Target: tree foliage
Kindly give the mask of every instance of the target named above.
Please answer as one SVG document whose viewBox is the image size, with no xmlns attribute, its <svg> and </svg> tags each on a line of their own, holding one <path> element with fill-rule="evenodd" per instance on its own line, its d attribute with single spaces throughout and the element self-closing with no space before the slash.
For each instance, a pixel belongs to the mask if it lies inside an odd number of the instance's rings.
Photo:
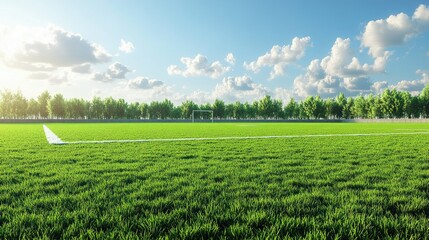
<svg viewBox="0 0 429 240">
<path fill-rule="evenodd" d="M 67 118 L 74 119 L 190 119 L 193 110 L 213 110 L 214 118 L 219 119 L 350 119 L 357 118 L 361 119 L 392 118 L 429 118 L 429 84 L 422 91 L 419 95 L 413 96 L 409 92 L 392 89 L 386 89 L 379 95 L 370 94 L 366 96 L 348 97 L 341 93 L 334 98 L 323 99 L 319 96 L 310 96 L 298 102 L 293 98 L 285 103 L 278 99 L 273 99 L 268 95 L 251 103 L 247 102 L 243 103 L 238 101 L 233 103 L 226 103 L 218 98 L 212 103 L 207 103 L 199 105 L 189 99 L 176 106 L 168 99 L 161 101 L 153 101 L 149 103 L 142 103 L 136 102 L 128 103 L 123 99 L 105 98 L 95 97 L 91 100 L 75 98 L 67 99 L 61 94 L 52 95 L 45 90 L 36 98 L 27 99 L 20 91 L 14 92 L 7 90 L 0 91 L 0 118 L 9 119 Z M 195 117 L 204 117 L 199 115 Z"/>
</svg>

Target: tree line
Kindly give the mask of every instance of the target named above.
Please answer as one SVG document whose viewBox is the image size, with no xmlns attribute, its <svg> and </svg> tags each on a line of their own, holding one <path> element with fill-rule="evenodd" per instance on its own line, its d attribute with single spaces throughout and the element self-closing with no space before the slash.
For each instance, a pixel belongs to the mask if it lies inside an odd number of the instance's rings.
<svg viewBox="0 0 429 240">
<path fill-rule="evenodd" d="M 406 91 L 398 91 L 394 89 L 387 89 L 378 95 L 371 94 L 364 96 L 350 97 L 346 98 L 342 92 L 334 98 L 323 99 L 319 96 L 310 96 L 300 101 L 292 99 L 284 106 L 281 100 L 273 99 L 268 95 L 251 103 L 245 102 L 226 103 L 218 98 L 213 102 L 199 105 L 192 101 L 188 100 L 177 106 L 167 99 L 160 101 L 153 101 L 149 103 L 141 103 L 137 102 L 129 103 L 123 99 L 105 98 L 95 97 L 91 100 L 76 98 L 67 99 L 61 94 L 51 95 L 47 90 L 35 98 L 26 99 L 20 91 L 14 92 L 6 90 L 0 92 L 0 118 L 5 119 L 190 119 L 193 110 L 213 110 L 214 119 L 342 119 L 415 118 L 429 118 L 429 85 L 427 85 L 418 96 L 414 96 Z M 196 118 L 210 118 L 208 114 L 198 113 Z"/>
</svg>

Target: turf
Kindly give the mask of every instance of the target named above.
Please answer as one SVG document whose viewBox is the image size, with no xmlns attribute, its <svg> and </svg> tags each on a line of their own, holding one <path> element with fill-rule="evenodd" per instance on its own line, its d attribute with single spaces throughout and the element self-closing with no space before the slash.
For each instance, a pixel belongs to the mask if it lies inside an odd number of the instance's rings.
<svg viewBox="0 0 429 240">
<path fill-rule="evenodd" d="M 64 141 L 99 140 L 146 139 L 191 138 L 199 138 L 255 136 L 312 135 L 335 134 L 376 133 L 415 132 L 425 132 L 429 131 L 429 124 L 422 124 L 386 123 L 382 124 L 350 123 L 249 123 L 199 123 L 195 124 L 179 123 L 150 123 L 140 124 L 118 123 L 92 124 L 48 124 L 47 126 Z"/>
<path fill-rule="evenodd" d="M 251 139 L 245 140 L 92 144 L 55 146 L 47 144 L 41 124 L 1 124 L 0 132 L 0 239 L 32 238 L 61 239 L 86 238 L 111 239 L 123 238 L 220 239 L 268 238 L 361 239 L 387 238 L 426 239 L 429 233 L 429 135 L 417 135 L 272 139 Z M 262 124 L 226 124 L 51 124 L 47 125 L 63 140 L 87 140 L 233 136 L 391 132 L 429 131 L 429 124 L 292 124 L 288 123 Z"/>
</svg>

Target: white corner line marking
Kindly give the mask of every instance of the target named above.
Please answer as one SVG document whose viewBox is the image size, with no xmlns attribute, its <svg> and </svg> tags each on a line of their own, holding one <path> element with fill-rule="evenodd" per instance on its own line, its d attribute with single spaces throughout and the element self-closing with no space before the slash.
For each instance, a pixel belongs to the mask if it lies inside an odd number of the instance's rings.
<svg viewBox="0 0 429 240">
<path fill-rule="evenodd" d="M 45 125 L 43 125 L 44 133 L 45 131 L 46 138 L 49 144 L 53 144 L 57 145 L 66 144 L 66 142 L 64 142 L 54 133 Z"/>
<path fill-rule="evenodd" d="M 228 140 L 235 140 L 258 139 L 267 139 L 304 138 L 325 137 L 329 137 L 366 136 L 380 136 L 403 135 L 424 135 L 429 134 L 429 132 L 396 132 L 392 133 L 367 133 L 345 134 L 333 134 L 295 135 L 289 135 L 267 136 L 253 136 L 241 137 L 237 136 L 229 137 L 224 137 L 190 138 L 154 139 L 139 139 L 131 140 L 133 139 L 117 140 L 96 140 L 80 141 L 64 142 L 57 137 L 58 142 L 51 144 L 92 144 L 115 143 L 127 143 L 150 142 L 164 142 L 197 141 L 205 141 Z"/>
</svg>

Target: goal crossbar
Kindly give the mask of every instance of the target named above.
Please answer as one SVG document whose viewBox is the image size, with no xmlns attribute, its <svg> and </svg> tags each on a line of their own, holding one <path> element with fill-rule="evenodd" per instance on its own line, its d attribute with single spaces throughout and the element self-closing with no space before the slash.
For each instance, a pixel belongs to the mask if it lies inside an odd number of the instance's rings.
<svg viewBox="0 0 429 240">
<path fill-rule="evenodd" d="M 192 121 L 194 124 L 195 120 L 195 112 L 202 112 L 211 113 L 211 121 L 213 124 L 214 120 L 213 110 L 193 110 L 192 113 Z"/>
</svg>

